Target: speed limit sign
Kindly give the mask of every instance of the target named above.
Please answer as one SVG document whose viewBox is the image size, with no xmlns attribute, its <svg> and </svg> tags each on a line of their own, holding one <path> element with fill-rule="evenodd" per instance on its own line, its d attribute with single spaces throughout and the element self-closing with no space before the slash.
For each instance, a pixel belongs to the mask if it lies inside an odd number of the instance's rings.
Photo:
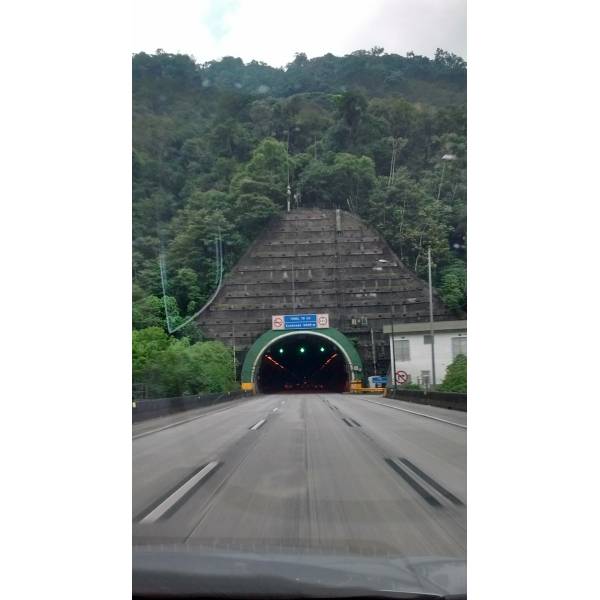
<svg viewBox="0 0 600 600">
<path fill-rule="evenodd" d="M 406 383 L 408 379 L 408 374 L 404 371 L 399 369 L 396 373 L 396 383 L 401 384 L 402 384 Z"/>
</svg>

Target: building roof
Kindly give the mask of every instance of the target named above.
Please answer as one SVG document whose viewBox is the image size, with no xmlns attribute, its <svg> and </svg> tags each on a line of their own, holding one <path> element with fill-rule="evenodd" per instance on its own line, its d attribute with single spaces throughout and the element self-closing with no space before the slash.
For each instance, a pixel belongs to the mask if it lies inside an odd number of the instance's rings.
<svg viewBox="0 0 600 600">
<path fill-rule="evenodd" d="M 394 334 L 413 333 L 429 333 L 430 329 L 429 323 L 416 323 L 394 322 L 393 327 Z M 451 320 L 449 321 L 434 321 L 434 332 L 439 331 L 467 331 L 467 320 Z M 392 334 L 392 324 L 383 325 L 383 332 L 387 334 Z"/>
</svg>

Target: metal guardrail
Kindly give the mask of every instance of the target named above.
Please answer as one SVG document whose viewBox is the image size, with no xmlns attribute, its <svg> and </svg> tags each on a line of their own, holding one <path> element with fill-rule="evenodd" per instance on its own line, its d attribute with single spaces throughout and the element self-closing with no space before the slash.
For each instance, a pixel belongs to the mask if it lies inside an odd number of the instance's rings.
<svg viewBox="0 0 600 600">
<path fill-rule="evenodd" d="M 139 400 L 133 400 L 132 405 L 132 418 L 133 422 L 137 422 L 152 418 L 168 415 L 222 403 L 232 400 L 236 398 L 248 396 L 249 394 L 240 391 L 224 392 L 181 397 Z"/>
<path fill-rule="evenodd" d="M 419 404 L 423 404 L 467 412 L 467 393 L 462 393 L 442 392 L 413 390 L 387 389 L 385 395 L 388 398 L 402 400 Z"/>
</svg>

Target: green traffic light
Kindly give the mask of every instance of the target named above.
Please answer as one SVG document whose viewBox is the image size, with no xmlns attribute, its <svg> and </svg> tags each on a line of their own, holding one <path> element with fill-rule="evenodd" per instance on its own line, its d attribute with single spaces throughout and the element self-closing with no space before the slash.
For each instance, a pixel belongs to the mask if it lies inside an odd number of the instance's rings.
<svg viewBox="0 0 600 600">
<path fill-rule="evenodd" d="M 303 353 L 305 352 L 305 348 L 304 347 L 300 347 L 299 351 L 301 352 L 299 353 Z"/>
<path fill-rule="evenodd" d="M 279 351 L 280 354 L 283 354 L 284 353 L 284 349 L 282 348 L 280 348 Z"/>
<path fill-rule="evenodd" d="M 325 347 L 321 346 L 320 349 L 321 352 L 325 352 Z"/>
</svg>

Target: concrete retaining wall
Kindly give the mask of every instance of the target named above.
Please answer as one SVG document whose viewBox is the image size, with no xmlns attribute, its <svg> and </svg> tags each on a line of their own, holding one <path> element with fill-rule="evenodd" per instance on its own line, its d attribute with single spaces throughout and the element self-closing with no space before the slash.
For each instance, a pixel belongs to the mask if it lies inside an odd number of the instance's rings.
<svg viewBox="0 0 600 600">
<path fill-rule="evenodd" d="M 441 407 L 467 412 L 467 393 L 434 392 L 428 392 L 416 390 L 403 390 L 399 389 L 394 392 L 392 389 L 387 389 L 385 395 L 386 397 L 393 398 L 405 401 Z"/>
<path fill-rule="evenodd" d="M 194 396 L 189 396 L 170 398 L 138 400 L 133 402 L 132 415 L 133 422 L 137 422 L 152 418 L 186 411 L 222 403 L 241 397 L 250 395 L 241 391 L 235 391 L 224 393 L 213 393 Z"/>
</svg>

